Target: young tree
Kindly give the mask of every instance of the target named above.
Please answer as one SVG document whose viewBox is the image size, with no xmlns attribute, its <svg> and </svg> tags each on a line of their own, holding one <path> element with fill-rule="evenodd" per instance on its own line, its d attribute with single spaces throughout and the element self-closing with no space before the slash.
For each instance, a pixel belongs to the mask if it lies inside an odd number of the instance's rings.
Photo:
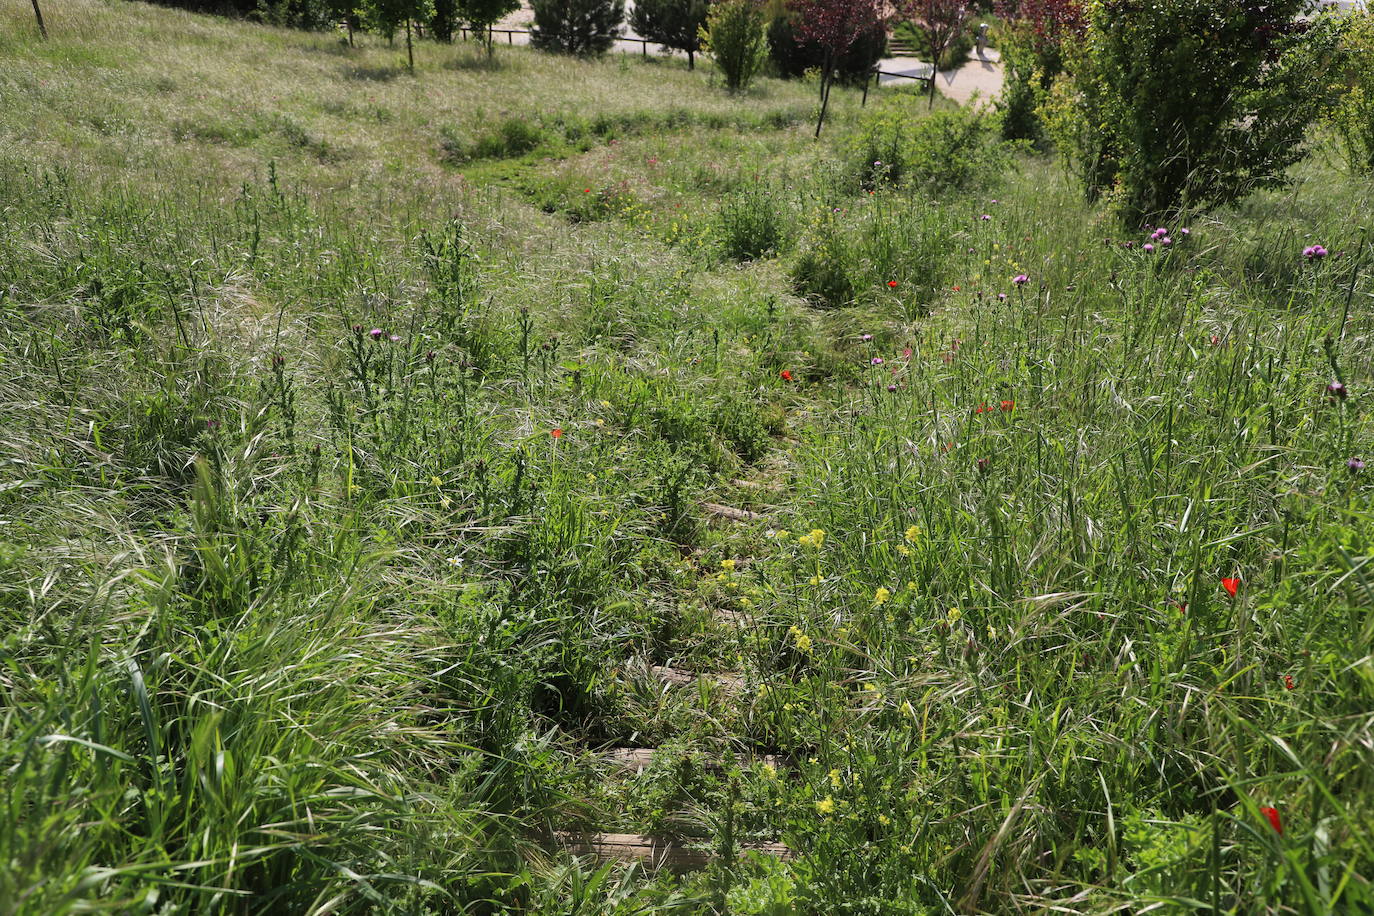
<svg viewBox="0 0 1374 916">
<path fill-rule="evenodd" d="M 735 91 L 745 89 L 766 58 L 766 40 L 762 9 L 752 0 L 721 0 L 712 5 L 705 26 L 700 34 L 706 51 L 711 54 L 725 79 L 728 90 Z"/>
<path fill-rule="evenodd" d="M 860 36 L 872 30 L 875 24 L 882 23 L 885 18 L 879 7 L 879 0 L 795 0 L 791 7 L 799 14 L 798 29 L 803 38 L 821 46 L 826 53 L 822 69 L 821 98 L 815 137 L 820 136 L 838 60 Z"/>
<path fill-rule="evenodd" d="M 925 39 L 925 51 L 929 54 L 936 73 L 947 51 L 958 38 L 964 26 L 967 9 L 966 0 L 906 0 L 905 13 Z M 935 88 L 934 72 L 930 84 L 930 105 L 934 104 Z"/>
<path fill-rule="evenodd" d="M 452 43 L 454 32 L 460 16 L 458 0 L 433 0 L 433 11 L 430 21 L 430 31 L 436 40 L 446 43 Z"/>
<path fill-rule="evenodd" d="M 636 0 L 630 19 L 631 26 L 640 35 L 670 48 L 684 51 L 688 56 L 690 69 L 694 69 L 694 56 L 700 49 L 700 32 L 705 25 L 710 6 L 709 0 Z"/>
<path fill-rule="evenodd" d="M 610 49 L 620 34 L 624 15 L 624 0 L 530 0 L 534 15 L 531 43 L 539 49 L 583 56 L 599 55 Z"/>
<path fill-rule="evenodd" d="M 474 32 L 481 32 L 485 37 L 487 55 L 490 59 L 494 52 L 493 35 L 492 28 L 496 22 L 519 8 L 519 0 L 458 0 L 458 10 L 463 19 L 473 28 Z"/>
<path fill-rule="evenodd" d="M 369 27 L 392 40 L 396 32 L 403 26 L 405 30 L 408 68 L 414 74 L 413 31 L 415 22 L 427 19 L 432 13 L 429 0 L 363 0 L 361 10 Z"/>
<path fill-rule="evenodd" d="M 1282 186 L 1290 180 L 1289 168 L 1304 157 L 1307 129 L 1332 104 L 1331 85 L 1341 25 L 1328 16 L 1310 22 L 1299 19 L 1309 0 L 1154 0 L 1148 5 L 1130 0 L 1101 0 L 1093 5 L 1085 53 L 1072 65 L 1073 82 L 1060 98 L 1074 117 L 1053 119 L 1070 127 L 1057 135 L 1081 169 L 1089 194 L 1111 193 L 1128 224 L 1160 220 L 1182 209 L 1206 209 L 1237 200 L 1259 188 Z"/>
</svg>

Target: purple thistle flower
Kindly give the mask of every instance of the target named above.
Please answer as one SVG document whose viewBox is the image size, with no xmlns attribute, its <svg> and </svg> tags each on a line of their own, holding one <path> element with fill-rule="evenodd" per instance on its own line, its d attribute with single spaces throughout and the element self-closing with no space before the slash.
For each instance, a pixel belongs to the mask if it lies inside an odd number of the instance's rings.
<svg viewBox="0 0 1374 916">
<path fill-rule="evenodd" d="M 1003 292 L 999 292 L 997 295 L 998 300 L 1004 302 L 1007 300 L 1007 294 Z"/>
<path fill-rule="evenodd" d="M 988 214 L 983 214 L 980 218 L 981 221 L 987 221 L 991 220 L 991 216 Z"/>
<path fill-rule="evenodd" d="M 1164 238 L 1167 234 L 1167 229 L 1163 227 L 1157 227 L 1151 236 L 1152 239 L 1157 240 Z"/>
<path fill-rule="evenodd" d="M 1364 461 L 1357 457 L 1351 457 L 1347 462 L 1347 466 L 1350 472 L 1353 474 L 1359 473 L 1364 470 L 1366 466 Z"/>
<path fill-rule="evenodd" d="M 386 333 L 380 328 L 373 328 L 368 332 L 370 337 L 374 340 L 378 340 Z"/>
<path fill-rule="evenodd" d="M 860 340 L 864 342 L 870 342 L 873 338 L 873 334 L 866 333 L 861 335 Z"/>
<path fill-rule="evenodd" d="M 1160 239 L 1160 244 L 1164 246 L 1169 246 L 1173 244 L 1173 241 L 1170 237 L 1166 236 Z"/>
<path fill-rule="evenodd" d="M 1180 235 L 1184 237 L 1188 237 L 1191 233 L 1189 228 L 1185 227 L 1180 230 Z"/>
<path fill-rule="evenodd" d="M 399 342 L 401 339 L 400 335 L 393 334 L 389 336 L 389 340 L 394 343 L 395 342 Z"/>
<path fill-rule="evenodd" d="M 871 364 L 874 366 L 881 366 L 884 362 L 883 358 L 879 356 L 876 356 L 871 359 Z"/>
<path fill-rule="evenodd" d="M 1153 244 L 1147 243 L 1142 246 L 1142 250 L 1147 253 L 1152 253 L 1155 249 Z"/>
<path fill-rule="evenodd" d="M 1326 386 L 1326 391 L 1328 395 L 1342 401 L 1348 397 L 1348 389 L 1340 380 L 1335 380 Z"/>
<path fill-rule="evenodd" d="M 888 384 L 887 389 L 890 393 L 898 391 L 898 386 L 895 384 Z"/>
<path fill-rule="evenodd" d="M 1023 286 L 1028 283 L 1030 278 L 1025 274 L 1020 274 L 1012 279 L 1012 282 L 1018 286 L 1018 287 Z"/>
<path fill-rule="evenodd" d="M 1322 245 L 1318 244 L 1307 247 L 1303 251 L 1303 257 L 1309 261 L 1314 261 L 1319 260 L 1327 256 L 1328 252 Z"/>
</svg>

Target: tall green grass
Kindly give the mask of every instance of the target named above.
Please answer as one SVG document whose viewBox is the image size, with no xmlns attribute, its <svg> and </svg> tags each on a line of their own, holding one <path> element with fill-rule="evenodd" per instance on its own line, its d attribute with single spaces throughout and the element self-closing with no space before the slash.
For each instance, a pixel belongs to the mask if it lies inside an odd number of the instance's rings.
<svg viewBox="0 0 1374 916">
<path fill-rule="evenodd" d="M 507 48 L 497 69 L 467 65 L 467 51 L 421 44 L 416 78 L 399 72 L 399 52 L 139 6 L 74 2 L 46 8 L 53 40 L 29 38 L 22 10 L 0 12 L 0 468 L 0 863 L 0 912 L 531 913 L 1365 912 L 1371 908 L 1372 478 L 1350 460 L 1374 461 L 1367 186 L 1314 157 L 1286 190 L 1171 227 L 1169 247 L 1088 207 L 1054 163 L 987 145 L 975 120 L 899 93 L 866 112 L 842 89 L 831 142 L 808 140 L 810 88 L 769 81 L 740 98 L 669 62 L 572 62 Z M 551 835 L 574 829 L 662 833 L 724 854 L 706 873 L 683 877 L 570 860 Z M 663 751 L 642 775 L 614 775 L 599 752 L 641 745 Z M 652 675 L 654 664 L 729 676 L 673 688 Z M 789 860 L 734 855 L 753 839 L 784 840 Z M 703 504 L 755 509 L 758 521 L 723 526 Z"/>
</svg>

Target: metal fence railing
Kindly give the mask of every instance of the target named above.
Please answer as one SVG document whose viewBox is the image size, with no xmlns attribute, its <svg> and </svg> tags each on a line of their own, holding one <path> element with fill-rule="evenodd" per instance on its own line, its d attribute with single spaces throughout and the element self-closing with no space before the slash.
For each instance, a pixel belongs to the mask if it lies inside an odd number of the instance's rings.
<svg viewBox="0 0 1374 916">
<path fill-rule="evenodd" d="M 642 56 L 647 57 L 648 47 L 652 44 L 668 51 L 667 46 L 643 38 L 621 36 L 616 39 L 616 43 L 640 44 Z M 515 34 L 532 35 L 531 30 L 525 29 L 510 29 L 494 28 L 490 30 L 494 34 L 504 34 L 507 38 L 507 43 L 513 46 Z M 473 28 L 469 26 L 460 26 L 459 31 L 462 39 L 467 40 L 470 34 L 473 38 L 481 38 L 486 30 Z"/>
</svg>

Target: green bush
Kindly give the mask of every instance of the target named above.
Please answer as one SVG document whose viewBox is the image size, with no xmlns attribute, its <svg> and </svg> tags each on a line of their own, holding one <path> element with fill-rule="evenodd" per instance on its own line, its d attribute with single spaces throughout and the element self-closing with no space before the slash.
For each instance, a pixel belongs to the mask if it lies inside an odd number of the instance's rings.
<svg viewBox="0 0 1374 916">
<path fill-rule="evenodd" d="M 624 0 L 531 0 L 534 19 L 530 43 L 538 49 L 581 56 L 601 55 L 611 48 L 619 35 L 624 17 Z"/>
<path fill-rule="evenodd" d="M 871 190 L 881 186 L 915 185 L 932 192 L 964 191 L 987 182 L 1008 166 L 1015 145 L 994 139 L 994 120 L 978 109 L 960 109 L 941 111 L 918 117 L 896 105 L 888 105 L 871 114 L 848 139 L 849 173 L 863 189 Z"/>
<path fill-rule="evenodd" d="M 448 127 L 441 130 L 444 159 L 459 163 L 480 159 L 500 159 L 517 157 L 533 150 L 549 140 L 548 133 L 537 121 L 520 117 L 513 117 L 504 119 L 467 142 Z"/>
<path fill-rule="evenodd" d="M 1374 12 L 1361 11 L 1352 14 L 1342 50 L 1348 89 L 1331 115 L 1330 121 L 1336 130 L 1349 165 L 1353 170 L 1374 174 Z"/>
<path fill-rule="evenodd" d="M 725 200 L 717 211 L 715 228 L 722 250 L 727 257 L 737 260 L 749 260 L 779 252 L 785 248 L 787 240 L 787 213 L 766 189 L 758 186 L 751 186 Z"/>
<path fill-rule="evenodd" d="M 1305 155 L 1305 131 L 1328 107 L 1325 87 L 1340 29 L 1330 17 L 1309 24 L 1297 20 L 1307 0 L 1217 3 L 1212 0 L 1161 0 L 1148 6 L 1125 0 L 1110 0 L 1093 6 L 1086 51 L 1073 66 L 1073 91 L 1059 102 L 1057 137 L 1077 161 L 1090 196 L 1112 190 L 1127 221 L 1156 220 L 1184 208 L 1207 209 L 1241 198 L 1255 189 L 1285 184 L 1285 171 Z"/>
<path fill-rule="evenodd" d="M 703 47 L 714 59 L 721 71 L 729 91 L 744 90 L 765 61 L 766 46 L 764 25 L 761 10 L 750 0 L 724 0 L 713 6 L 702 34 Z"/>
<path fill-rule="evenodd" d="M 918 312 L 917 299 L 942 285 L 951 232 L 940 211 L 911 200 L 875 197 L 852 210 L 826 208 L 815 215 L 807 229 L 791 273 L 794 289 L 817 307 L 829 309 L 891 301 L 894 296 L 913 313 Z"/>
<path fill-rule="evenodd" d="M 995 105 L 1000 115 L 1001 137 L 1010 140 L 1020 139 L 1038 143 L 1044 139 L 1044 129 L 1037 111 L 1044 95 L 1040 83 L 1040 73 L 1033 50 L 1028 41 L 1014 34 L 1002 43 L 1001 57 L 1004 73 L 1003 89 Z"/>
</svg>

